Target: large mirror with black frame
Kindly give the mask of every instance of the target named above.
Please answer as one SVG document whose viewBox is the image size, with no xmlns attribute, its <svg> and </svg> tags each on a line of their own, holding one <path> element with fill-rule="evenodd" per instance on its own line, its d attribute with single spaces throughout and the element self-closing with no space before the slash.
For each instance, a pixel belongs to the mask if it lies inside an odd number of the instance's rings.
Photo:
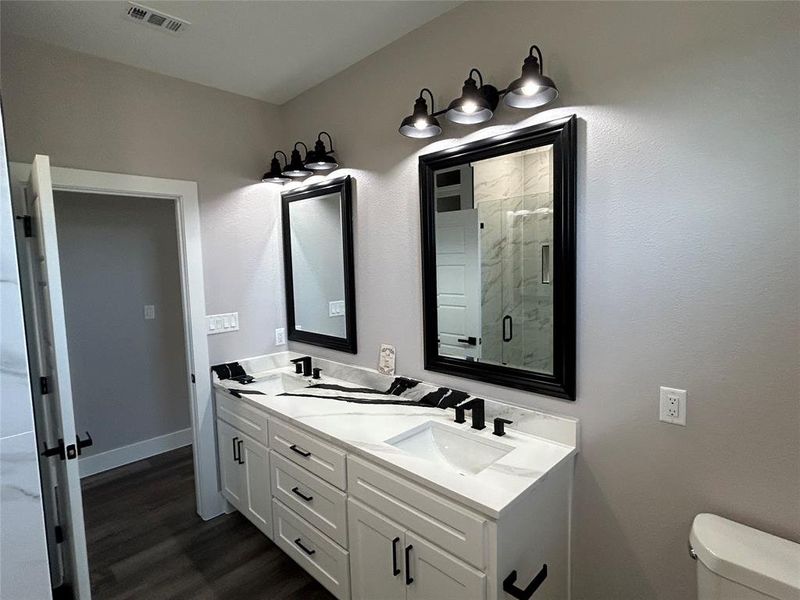
<svg viewBox="0 0 800 600">
<path fill-rule="evenodd" d="M 334 181 L 327 181 L 282 193 L 282 215 L 288 339 L 351 353 L 357 352 L 352 214 L 352 179 L 348 176 Z"/>
<path fill-rule="evenodd" d="M 575 254 L 576 116 L 572 116 L 420 157 L 425 369 L 572 400 L 575 396 Z"/>
</svg>

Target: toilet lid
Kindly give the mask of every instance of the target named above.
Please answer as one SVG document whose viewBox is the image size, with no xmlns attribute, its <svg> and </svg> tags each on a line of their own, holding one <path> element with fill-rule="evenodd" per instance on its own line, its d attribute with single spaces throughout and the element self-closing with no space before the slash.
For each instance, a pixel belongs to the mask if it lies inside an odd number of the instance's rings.
<svg viewBox="0 0 800 600">
<path fill-rule="evenodd" d="M 795 543 L 711 514 L 700 514 L 695 517 L 690 534 L 690 543 L 698 558 L 710 570 L 718 575 L 780 600 L 798 600 L 800 596 L 800 544 Z"/>
</svg>

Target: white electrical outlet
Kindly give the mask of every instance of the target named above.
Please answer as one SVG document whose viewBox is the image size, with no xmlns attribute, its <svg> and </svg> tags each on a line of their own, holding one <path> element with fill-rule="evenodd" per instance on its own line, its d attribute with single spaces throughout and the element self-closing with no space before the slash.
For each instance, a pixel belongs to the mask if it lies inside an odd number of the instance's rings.
<svg viewBox="0 0 800 600">
<path fill-rule="evenodd" d="M 286 343 L 285 328 L 275 328 L 275 345 L 285 345 Z"/>
<path fill-rule="evenodd" d="M 144 305 L 144 319 L 147 320 L 151 320 L 155 319 L 155 306 L 153 305 Z"/>
<path fill-rule="evenodd" d="M 207 331 L 208 335 L 230 332 L 239 330 L 239 325 L 238 312 L 213 315 L 207 315 Z"/>
<path fill-rule="evenodd" d="M 343 299 L 339 301 L 329 301 L 329 317 L 342 316 L 345 314 L 345 303 Z"/>
<path fill-rule="evenodd" d="M 660 387 L 659 417 L 660 421 L 683 426 L 686 426 L 686 406 L 687 394 L 686 390 L 664 387 Z"/>
</svg>

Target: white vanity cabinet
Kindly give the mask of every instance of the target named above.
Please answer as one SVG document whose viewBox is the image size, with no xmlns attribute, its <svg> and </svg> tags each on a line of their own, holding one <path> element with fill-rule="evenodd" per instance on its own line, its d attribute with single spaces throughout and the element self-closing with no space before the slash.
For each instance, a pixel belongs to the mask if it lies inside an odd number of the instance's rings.
<svg viewBox="0 0 800 600">
<path fill-rule="evenodd" d="M 225 498 L 267 536 L 272 539 L 272 518 L 269 452 L 266 446 L 252 437 L 253 433 L 266 442 L 267 438 L 267 416 L 246 406 L 236 406 L 234 400 L 217 394 L 217 416 L 218 456 L 222 493 Z"/>
<path fill-rule="evenodd" d="M 486 598 L 486 575 L 482 573 L 426 541 L 420 536 L 351 497 L 348 502 L 349 533 L 351 541 L 351 587 L 353 600 L 373 600 L 377 598 L 388 600 L 421 600 L 425 599 L 450 600 L 461 600 L 465 599 L 482 600 Z"/>
<path fill-rule="evenodd" d="M 569 524 L 573 468 L 572 458 L 558 463 L 536 484 L 492 517 L 433 489 L 413 476 L 375 464 L 329 434 L 324 439 L 276 411 L 262 410 L 224 393 L 217 393 L 218 444 L 222 492 L 229 501 L 339 600 L 511 600 L 529 597 L 533 600 L 569 600 Z M 522 591 L 528 586 L 537 590 L 531 597 Z M 507 580 L 512 593 L 503 590 Z"/>
</svg>

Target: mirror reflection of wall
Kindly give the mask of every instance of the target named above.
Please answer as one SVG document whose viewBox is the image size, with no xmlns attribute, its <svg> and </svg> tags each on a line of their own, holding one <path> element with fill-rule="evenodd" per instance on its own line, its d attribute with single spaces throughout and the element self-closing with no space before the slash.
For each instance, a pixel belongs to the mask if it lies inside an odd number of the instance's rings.
<svg viewBox="0 0 800 600">
<path fill-rule="evenodd" d="M 292 276 L 294 292 L 295 324 L 296 329 L 338 337 L 344 337 L 346 333 L 345 320 L 345 299 L 342 215 L 340 194 L 334 193 L 293 202 L 289 206 L 291 242 Z"/>
<path fill-rule="evenodd" d="M 553 145 L 548 145 L 437 171 L 435 176 L 436 222 L 437 310 L 440 355 L 519 368 L 542 373 L 553 374 L 553 295 L 552 276 L 553 212 Z"/>
</svg>

